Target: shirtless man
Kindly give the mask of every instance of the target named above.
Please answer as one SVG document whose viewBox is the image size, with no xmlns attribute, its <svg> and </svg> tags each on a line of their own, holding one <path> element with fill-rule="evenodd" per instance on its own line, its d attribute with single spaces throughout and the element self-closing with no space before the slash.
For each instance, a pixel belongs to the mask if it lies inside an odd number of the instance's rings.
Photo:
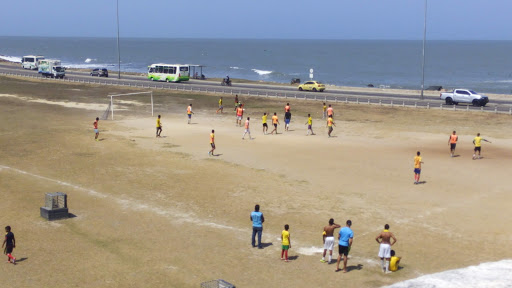
<svg viewBox="0 0 512 288">
<path fill-rule="evenodd" d="M 381 258 L 381 264 L 382 270 L 387 274 L 392 272 L 390 270 L 389 272 L 389 267 L 391 255 L 391 246 L 395 244 L 397 240 L 393 234 L 393 233 L 389 232 L 389 225 L 385 223 L 384 229 L 376 238 L 376 242 L 380 244 L 380 248 L 378 256 Z M 393 239 L 393 242 L 390 241 L 390 239 Z M 386 261 L 383 260 L 385 259 Z"/>
<path fill-rule="evenodd" d="M 340 225 L 336 224 L 332 218 L 329 221 L 329 225 L 324 227 L 323 235 L 323 239 L 324 247 L 323 256 L 320 262 L 325 263 L 326 263 L 325 258 L 327 250 L 329 250 L 329 258 L 328 263 L 330 264 L 332 259 L 332 255 L 334 244 L 334 230 L 341 227 Z"/>
</svg>

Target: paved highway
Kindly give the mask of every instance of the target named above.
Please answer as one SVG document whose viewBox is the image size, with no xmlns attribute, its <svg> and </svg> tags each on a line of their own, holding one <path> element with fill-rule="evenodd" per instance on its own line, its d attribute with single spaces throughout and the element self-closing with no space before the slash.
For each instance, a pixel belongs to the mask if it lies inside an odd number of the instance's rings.
<svg viewBox="0 0 512 288">
<path fill-rule="evenodd" d="M 424 100 L 419 100 L 419 95 L 396 94 L 390 93 L 346 91 L 335 89 L 320 93 L 298 91 L 296 87 L 290 87 L 278 85 L 235 83 L 231 86 L 222 86 L 216 82 L 200 80 L 192 80 L 188 82 L 178 83 L 154 82 L 142 76 L 128 75 L 121 75 L 121 79 L 117 79 L 117 74 L 107 78 L 92 77 L 87 72 L 67 71 L 66 76 L 67 80 L 75 81 L 96 83 L 100 82 L 115 85 L 126 85 L 162 89 L 204 91 L 222 93 L 257 96 L 280 97 L 304 99 L 333 102 L 345 102 L 384 105 L 431 107 L 437 107 L 445 109 L 454 109 L 453 105 L 446 105 L 438 97 L 426 96 Z M 512 101 L 491 99 L 491 102 L 485 107 L 477 107 L 462 105 L 455 106 L 456 110 L 476 110 L 493 111 L 503 113 L 511 112 L 512 106 Z M 10 65 L 0 64 L 0 73 L 14 74 L 27 77 L 39 77 L 37 71 L 24 69 Z"/>
</svg>

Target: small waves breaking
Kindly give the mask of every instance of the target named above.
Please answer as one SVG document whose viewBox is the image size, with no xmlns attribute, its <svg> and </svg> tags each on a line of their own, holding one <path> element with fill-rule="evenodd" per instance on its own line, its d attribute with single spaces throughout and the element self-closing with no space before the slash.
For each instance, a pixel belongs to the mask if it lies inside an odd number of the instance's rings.
<svg viewBox="0 0 512 288">
<path fill-rule="evenodd" d="M 477 266 L 471 266 L 464 268 L 446 271 L 438 273 L 423 276 L 413 279 L 393 284 L 393 285 L 382 287 L 383 288 L 423 288 L 468 287 L 488 287 L 499 288 L 512 287 L 512 260 L 503 260 L 497 262 L 483 263 Z"/>
<path fill-rule="evenodd" d="M 261 70 L 257 69 L 250 69 L 254 72 L 260 75 L 261 76 L 270 74 L 274 71 Z"/>
<path fill-rule="evenodd" d="M 0 55 L 0 59 L 10 62 L 19 63 L 21 63 L 22 58 L 20 57 L 12 56 Z"/>
</svg>

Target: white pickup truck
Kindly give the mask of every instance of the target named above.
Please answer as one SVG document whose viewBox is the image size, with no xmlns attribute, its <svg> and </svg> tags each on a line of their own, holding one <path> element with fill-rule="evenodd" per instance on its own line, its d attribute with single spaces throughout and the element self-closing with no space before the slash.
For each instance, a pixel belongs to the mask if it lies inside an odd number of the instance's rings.
<svg viewBox="0 0 512 288">
<path fill-rule="evenodd" d="M 485 95 L 481 95 L 471 90 L 463 89 L 455 89 L 451 92 L 440 93 L 440 99 L 445 101 L 447 105 L 456 105 L 460 103 L 468 103 L 474 106 L 485 106 L 489 102 L 489 98 Z"/>
</svg>

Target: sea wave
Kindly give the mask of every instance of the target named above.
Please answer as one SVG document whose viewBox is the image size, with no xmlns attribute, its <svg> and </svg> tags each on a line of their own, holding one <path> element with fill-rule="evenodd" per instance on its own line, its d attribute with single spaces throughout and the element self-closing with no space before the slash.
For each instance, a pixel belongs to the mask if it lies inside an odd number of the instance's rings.
<svg viewBox="0 0 512 288">
<path fill-rule="evenodd" d="M 87 58 L 84 62 L 87 63 L 89 63 L 93 61 L 96 61 L 96 59 Z"/>
<path fill-rule="evenodd" d="M 383 288 L 420 288 L 424 287 L 433 288 L 458 287 L 462 288 L 469 287 L 488 287 L 499 288 L 512 287 L 512 260 L 504 260 L 496 262 L 483 263 L 477 266 L 471 266 L 464 268 L 446 271 L 438 273 L 423 276 L 413 279 L 393 284 L 393 285 L 382 287 Z"/>
<path fill-rule="evenodd" d="M 1 55 L 0 54 L 0 59 L 11 62 L 20 63 L 21 63 L 21 61 L 22 57 L 11 56 Z"/>
<path fill-rule="evenodd" d="M 273 71 L 262 70 L 256 69 L 250 69 L 254 72 L 262 76 L 263 75 L 267 75 L 272 73 Z"/>
<path fill-rule="evenodd" d="M 235 66 L 234 66 L 232 67 L 228 67 L 231 69 L 238 70 L 242 68 Z"/>
<path fill-rule="evenodd" d="M 118 65 L 114 64 L 99 64 L 95 63 L 87 64 L 67 63 L 64 62 L 63 65 L 64 66 L 68 68 L 83 69 L 89 69 L 107 67 L 114 67 Z"/>
</svg>

